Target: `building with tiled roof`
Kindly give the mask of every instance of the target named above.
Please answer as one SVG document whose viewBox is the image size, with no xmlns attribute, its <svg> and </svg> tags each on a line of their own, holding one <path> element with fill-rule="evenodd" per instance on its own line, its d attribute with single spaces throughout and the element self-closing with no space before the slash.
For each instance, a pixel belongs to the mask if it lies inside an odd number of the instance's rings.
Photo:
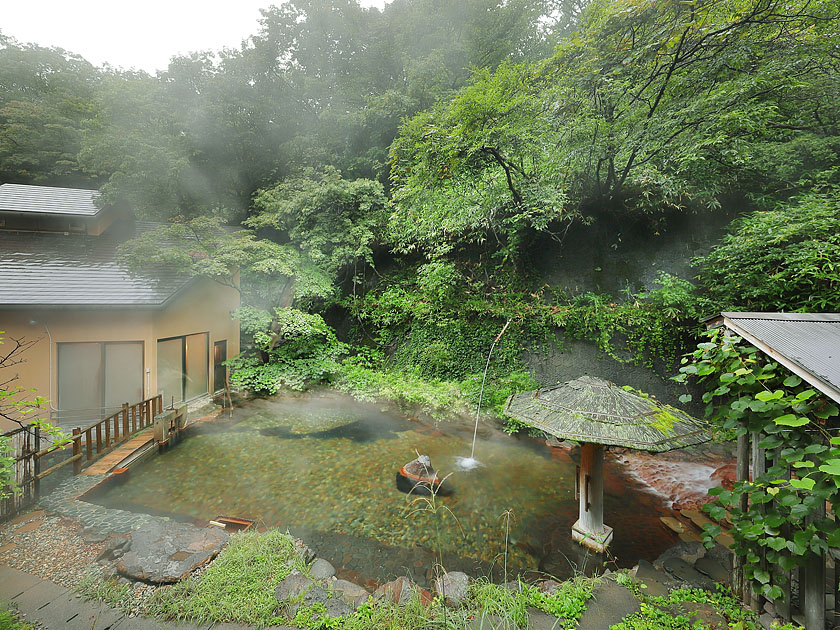
<svg viewBox="0 0 840 630">
<path fill-rule="evenodd" d="M 162 392 L 165 403 L 193 400 L 224 387 L 225 369 L 220 363 L 239 351 L 239 330 L 230 313 L 239 306 L 239 292 L 207 279 L 190 277 L 172 268 L 158 267 L 137 273 L 121 263 L 116 247 L 156 224 L 135 222 L 128 211 L 97 205 L 97 191 L 11 184 L 0 185 L 0 332 L 5 339 L 38 340 L 23 355 L 24 362 L 7 368 L 0 381 L 17 376 L 11 385 L 31 389 L 49 399 L 50 417 L 63 427 L 78 426 L 112 413 L 126 402 L 131 404 Z"/>
</svg>

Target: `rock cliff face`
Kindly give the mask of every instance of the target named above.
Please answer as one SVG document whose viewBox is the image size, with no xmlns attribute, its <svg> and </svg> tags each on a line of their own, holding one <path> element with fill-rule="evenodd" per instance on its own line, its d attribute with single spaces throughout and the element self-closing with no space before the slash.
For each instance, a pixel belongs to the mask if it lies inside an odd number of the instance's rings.
<svg viewBox="0 0 840 630">
<path fill-rule="evenodd" d="M 691 265 L 691 259 L 707 253 L 722 236 L 735 213 L 721 211 L 714 214 L 681 214 L 655 224 L 648 220 L 626 221 L 622 224 L 603 217 L 597 218 L 590 226 L 574 225 L 566 235 L 561 244 L 547 239 L 535 244 L 531 269 L 535 276 L 534 289 L 546 285 L 562 288 L 570 297 L 590 292 L 610 294 L 619 301 L 625 298 L 628 291 L 633 293 L 655 288 L 658 275 L 664 272 L 692 280 L 698 273 Z M 668 379 L 677 372 L 677 366 L 657 365 L 656 370 L 617 361 L 603 353 L 594 343 L 569 337 L 561 339 L 561 348 L 549 348 L 548 352 L 526 353 L 524 359 L 537 380 L 544 384 L 564 382 L 586 374 L 603 378 L 622 385 L 627 384 L 651 394 L 669 404 L 681 406 L 677 398 L 687 390 Z M 696 415 L 702 415 L 702 407 L 687 409 Z M 615 340 L 615 348 L 621 348 L 620 340 Z"/>
</svg>

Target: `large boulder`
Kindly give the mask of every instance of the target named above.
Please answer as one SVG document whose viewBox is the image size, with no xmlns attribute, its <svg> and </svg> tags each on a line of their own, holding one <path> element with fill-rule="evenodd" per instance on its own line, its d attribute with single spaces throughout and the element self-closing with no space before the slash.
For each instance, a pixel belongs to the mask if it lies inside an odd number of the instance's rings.
<svg viewBox="0 0 840 630">
<path fill-rule="evenodd" d="M 190 524 L 155 520 L 143 529 L 132 531 L 130 541 L 122 547 L 128 550 L 118 559 L 117 568 L 119 573 L 131 579 L 156 584 L 173 583 L 188 576 L 192 571 L 213 559 L 229 541 L 229 535 L 223 530 L 216 527 L 200 528 Z"/>
<path fill-rule="evenodd" d="M 452 607 L 457 607 L 463 604 L 468 596 L 468 590 L 470 579 L 465 573 L 457 571 L 445 573 L 434 582 L 433 590 L 436 595 L 443 597 L 446 605 Z"/>
</svg>

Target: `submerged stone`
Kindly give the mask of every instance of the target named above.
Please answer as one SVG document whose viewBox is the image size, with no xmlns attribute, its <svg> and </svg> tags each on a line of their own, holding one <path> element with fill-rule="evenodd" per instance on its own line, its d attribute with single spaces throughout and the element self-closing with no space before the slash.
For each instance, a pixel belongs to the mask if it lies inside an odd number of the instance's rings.
<svg viewBox="0 0 840 630">
<path fill-rule="evenodd" d="M 215 527 L 199 528 L 187 523 L 153 521 L 145 528 L 131 532 L 126 552 L 118 561 L 117 568 L 120 574 L 135 580 L 159 584 L 175 582 L 188 576 L 190 572 L 214 558 L 228 542 L 229 536 L 224 530 Z"/>
</svg>

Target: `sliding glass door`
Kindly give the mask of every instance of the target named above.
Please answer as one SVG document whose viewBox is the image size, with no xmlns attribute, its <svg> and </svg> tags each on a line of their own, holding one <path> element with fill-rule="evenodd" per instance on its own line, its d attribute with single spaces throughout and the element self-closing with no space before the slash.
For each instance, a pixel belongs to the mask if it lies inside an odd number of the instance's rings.
<svg viewBox="0 0 840 630">
<path fill-rule="evenodd" d="M 163 396 L 164 405 L 193 399 L 208 393 L 209 351 L 209 333 L 198 333 L 190 335 L 157 340 L 158 390 Z"/>
<path fill-rule="evenodd" d="M 85 342 L 81 343 L 57 343 L 59 425 L 98 419 L 116 411 L 126 402 L 131 404 L 143 400 L 143 342 Z"/>
</svg>

